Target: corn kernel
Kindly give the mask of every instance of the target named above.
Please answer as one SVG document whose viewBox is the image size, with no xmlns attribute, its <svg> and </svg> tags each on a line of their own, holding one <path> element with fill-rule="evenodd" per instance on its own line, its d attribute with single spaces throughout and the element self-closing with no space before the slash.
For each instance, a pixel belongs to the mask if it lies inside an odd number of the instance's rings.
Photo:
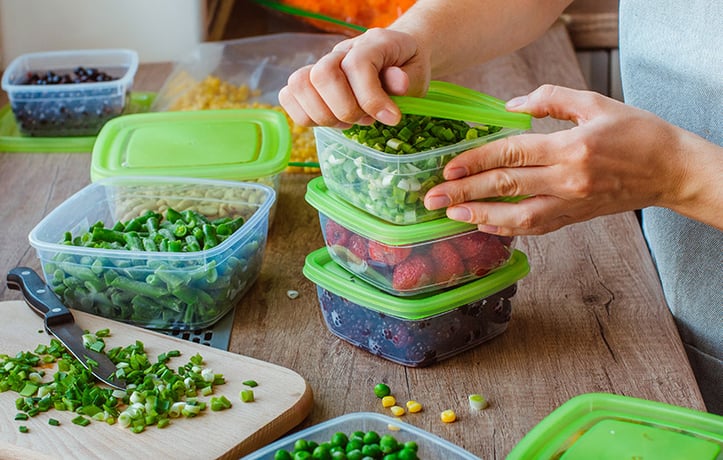
<svg viewBox="0 0 723 460">
<path fill-rule="evenodd" d="M 440 417 L 443 423 L 451 423 L 455 421 L 456 421 L 456 415 L 454 411 L 452 410 L 446 410 L 441 413 Z"/>
<path fill-rule="evenodd" d="M 404 408 L 400 406 L 395 405 L 390 408 L 390 409 L 393 415 L 398 417 L 404 415 L 405 411 L 405 409 Z"/>
<path fill-rule="evenodd" d="M 401 427 L 397 425 L 395 425 L 390 423 L 387 427 L 389 431 L 400 431 L 401 429 Z"/>
<path fill-rule="evenodd" d="M 394 396 L 389 395 L 382 398 L 382 406 L 386 408 L 392 407 L 396 404 L 396 400 Z"/>
<path fill-rule="evenodd" d="M 419 402 L 412 400 L 411 400 L 406 403 L 407 410 L 411 413 L 416 413 L 421 411 L 422 410 L 422 406 Z"/>
</svg>

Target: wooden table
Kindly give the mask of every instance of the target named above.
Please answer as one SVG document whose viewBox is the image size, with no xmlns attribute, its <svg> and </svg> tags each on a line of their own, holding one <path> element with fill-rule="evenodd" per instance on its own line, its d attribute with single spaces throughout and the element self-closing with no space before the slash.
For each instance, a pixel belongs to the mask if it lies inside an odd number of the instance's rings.
<svg viewBox="0 0 723 460">
<path fill-rule="evenodd" d="M 704 406 L 633 212 L 573 225 L 544 236 L 519 238 L 518 247 L 530 257 L 531 273 L 520 282 L 508 331 L 488 343 L 428 368 L 408 368 L 380 359 L 333 336 L 323 323 L 314 285 L 301 272 L 305 256 L 323 245 L 317 212 L 304 201 L 305 186 L 312 174 L 285 174 L 282 180 L 276 217 L 270 231 L 267 253 L 260 278 L 238 306 L 229 350 L 279 364 L 297 371 L 307 379 L 315 393 L 315 409 L 299 429 L 352 411 L 386 412 L 371 390 L 377 382 L 387 382 L 401 403 L 413 398 L 423 404 L 424 412 L 406 415 L 405 420 L 461 446 L 485 459 L 501 459 L 540 420 L 570 397 L 589 392 L 612 392 L 704 410 Z M 0 158 L 0 222 L 4 223 L 0 238 L 0 300 L 20 299 L 18 292 L 9 290 L 3 279 L 8 270 L 19 264 L 41 269 L 34 251 L 26 238 L 33 225 L 64 200 L 89 182 L 89 154 L 1 153 Z M 450 79 L 506 99 L 526 92 L 545 82 L 580 88 L 585 86 L 565 29 L 557 23 L 545 36 L 521 51 Z M 138 90 L 157 90 L 170 69 L 170 65 L 143 65 L 133 87 Z M 483 393 L 492 404 L 487 410 L 471 413 L 466 398 L 471 393 Z M 535 121 L 535 130 L 549 132 L 568 126 L 553 120 Z M 438 413 L 451 407 L 460 417 L 455 424 L 443 424 Z M 299 291 L 298 298 L 291 300 L 286 293 L 291 289 Z"/>
</svg>

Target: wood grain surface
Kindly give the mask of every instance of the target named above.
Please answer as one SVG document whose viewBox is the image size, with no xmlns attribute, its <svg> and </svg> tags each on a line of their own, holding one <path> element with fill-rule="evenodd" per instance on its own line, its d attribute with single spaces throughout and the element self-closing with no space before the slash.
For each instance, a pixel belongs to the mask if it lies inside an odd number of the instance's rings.
<svg viewBox="0 0 723 460">
<path fill-rule="evenodd" d="M 172 458 L 179 459 L 216 458 L 233 459 L 266 445 L 300 423 L 308 415 L 313 403 L 312 392 L 306 381 L 298 373 L 278 365 L 108 320 L 76 311 L 73 315 L 79 327 L 92 331 L 109 328 L 112 335 L 105 340 L 108 347 L 132 345 L 137 340 L 142 341 L 151 361 L 159 354 L 178 349 L 182 355 L 172 360 L 169 365 L 183 366 L 196 353 L 204 357 L 204 366 L 224 375 L 226 383 L 216 387 L 215 395 L 225 395 L 233 404 L 229 410 L 213 412 L 209 409 L 192 419 L 173 419 L 167 428 L 148 427 L 143 433 L 135 434 L 117 424 L 111 426 L 102 422 L 93 422 L 84 428 L 70 422 L 76 414 L 66 411 L 48 411 L 22 422 L 14 421 L 16 393 L 9 391 L 0 393 L 0 458 L 30 459 L 42 457 L 87 459 Z M 34 350 L 37 345 L 50 343 L 50 336 L 44 332 L 42 320 L 22 301 L 0 301 L 0 350 L 9 355 Z M 254 403 L 243 403 L 238 396 L 245 380 L 255 380 L 260 384 L 253 389 L 255 397 Z M 61 421 L 58 427 L 47 424 L 50 417 Z M 22 424 L 28 427 L 29 433 L 20 433 L 17 427 Z"/>
<path fill-rule="evenodd" d="M 271 228 L 263 268 L 258 281 L 238 305 L 229 350 L 289 368 L 306 378 L 314 392 L 314 406 L 309 416 L 296 428 L 303 428 L 349 412 L 372 411 L 387 413 L 371 390 L 377 382 L 387 382 L 400 403 L 414 398 L 425 406 L 421 413 L 404 415 L 406 421 L 457 444 L 486 460 L 503 459 L 515 444 L 546 415 L 573 396 L 590 392 L 612 392 L 704 410 L 704 405 L 663 295 L 654 267 L 633 212 L 614 215 L 570 226 L 544 236 L 518 238 L 517 247 L 528 255 L 532 272 L 519 283 L 507 332 L 474 349 L 427 368 L 408 368 L 380 359 L 337 338 L 328 331 L 321 316 L 315 286 L 301 274 L 305 256 L 323 245 L 317 211 L 304 201 L 305 186 L 312 174 L 283 174 L 276 217 Z M 0 191 L 2 198 L 0 244 L 0 274 L 21 263 L 39 269 L 37 257 L 27 242 L 27 234 L 45 214 L 89 182 L 90 157 L 86 154 L 12 154 L 0 154 Z M 545 82 L 581 89 L 586 86 L 564 27 L 559 22 L 537 41 L 521 50 L 447 79 L 505 99 L 527 93 Z M 134 89 L 157 91 L 170 67 L 164 66 L 141 66 Z M 535 132 L 552 132 L 572 126 L 568 123 L 544 118 L 533 122 Z M 490 401 L 490 408 L 476 413 L 469 410 L 466 397 L 472 393 L 483 393 Z M 452 424 L 441 423 L 439 413 L 454 408 L 459 420 Z M 17 294 L 0 283 L 0 299 L 18 299 Z M 290 288 L 299 292 L 298 299 L 286 296 Z"/>
</svg>

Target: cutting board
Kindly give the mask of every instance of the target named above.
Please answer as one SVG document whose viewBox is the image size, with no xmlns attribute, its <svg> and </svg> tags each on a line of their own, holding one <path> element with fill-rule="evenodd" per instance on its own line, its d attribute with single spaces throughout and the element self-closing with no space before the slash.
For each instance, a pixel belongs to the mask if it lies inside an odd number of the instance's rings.
<svg viewBox="0 0 723 460">
<path fill-rule="evenodd" d="M 263 446 L 287 433 L 310 413 L 313 403 L 312 391 L 306 381 L 297 373 L 281 366 L 73 310 L 77 325 L 92 332 L 108 327 L 112 335 L 105 339 L 108 348 L 133 344 L 137 340 L 143 341 L 149 358 L 155 359 L 158 354 L 174 349 L 181 351 L 181 356 L 172 360 L 171 365 L 176 368 L 188 362 L 189 357 L 199 352 L 208 367 L 225 376 L 226 383 L 216 387 L 216 395 L 224 395 L 234 404 L 229 410 L 213 412 L 209 408 L 199 416 L 189 419 L 181 418 L 173 419 L 168 427 L 162 429 L 152 426 L 137 435 L 117 424 L 111 425 L 96 420 L 84 428 L 70 421 L 76 414 L 66 411 L 51 410 L 21 422 L 14 420 L 16 393 L 11 391 L 0 393 L 0 459 L 62 458 L 66 459 L 192 459 L 238 458 Z M 0 301 L 0 353 L 12 356 L 21 351 L 33 351 L 38 344 L 49 344 L 50 336 L 43 331 L 43 321 L 22 301 Z M 254 388 L 255 402 L 243 403 L 238 394 L 247 387 L 242 382 L 252 379 L 260 384 Z M 60 421 L 60 426 L 49 425 L 47 420 L 52 417 Z M 28 427 L 29 433 L 20 433 L 18 428 L 21 424 Z"/>
</svg>

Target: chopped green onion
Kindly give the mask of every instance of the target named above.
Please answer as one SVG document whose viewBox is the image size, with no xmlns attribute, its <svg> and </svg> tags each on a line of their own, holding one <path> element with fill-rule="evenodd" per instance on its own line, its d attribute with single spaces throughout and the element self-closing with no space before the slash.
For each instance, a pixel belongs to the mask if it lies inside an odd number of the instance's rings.
<svg viewBox="0 0 723 460">
<path fill-rule="evenodd" d="M 258 386 L 258 383 L 254 380 L 247 380 L 242 382 L 243 385 L 248 386 L 252 388 Z"/>
<path fill-rule="evenodd" d="M 29 429 L 28 430 L 27 426 L 21 425 L 18 428 L 19 432 L 24 433 L 28 433 Z"/>
<path fill-rule="evenodd" d="M 81 415 L 79 415 L 71 420 L 73 424 L 79 425 L 82 426 L 86 426 L 90 424 L 91 423 L 89 419 Z"/>
<path fill-rule="evenodd" d="M 48 420 L 48 424 L 54 426 L 59 426 L 60 424 L 60 422 L 56 419 L 52 418 L 49 418 Z"/>
<path fill-rule="evenodd" d="M 240 398 L 243 402 L 247 403 L 249 402 L 253 402 L 255 399 L 253 390 L 247 389 L 245 389 L 240 392 Z"/>
</svg>

